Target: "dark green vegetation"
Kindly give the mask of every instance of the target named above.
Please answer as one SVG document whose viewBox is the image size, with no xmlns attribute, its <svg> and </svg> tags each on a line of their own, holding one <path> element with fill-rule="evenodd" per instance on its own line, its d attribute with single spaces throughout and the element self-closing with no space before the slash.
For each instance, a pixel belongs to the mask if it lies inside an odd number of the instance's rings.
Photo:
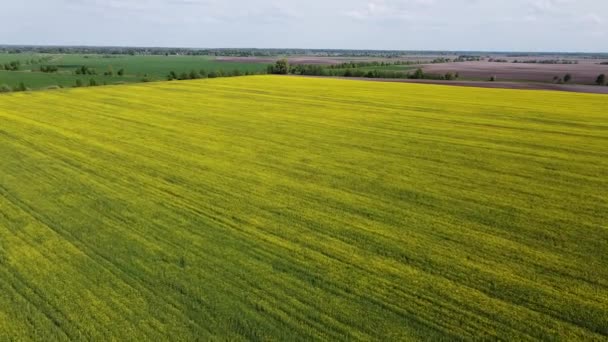
<svg viewBox="0 0 608 342">
<path fill-rule="evenodd" d="M 313 76 L 340 77 L 375 78 L 396 79 L 422 79 L 445 80 L 456 80 L 460 75 L 449 72 L 443 75 L 425 73 L 420 67 L 416 67 L 420 62 L 397 61 L 393 62 L 352 62 L 330 65 L 310 65 L 302 64 L 290 65 L 287 59 L 280 59 L 274 64 L 267 67 L 267 74 L 288 75 L 286 74 Z"/>
<path fill-rule="evenodd" d="M 265 72 L 266 64 L 251 63 L 220 62 L 209 56 L 147 56 L 115 55 L 80 55 L 76 54 L 54 55 L 45 55 L 24 53 L 22 54 L 0 54 L 0 64 L 8 66 L 12 69 L 0 69 L 0 85 L 6 85 L 16 91 L 19 84 L 24 83 L 29 89 L 42 89 L 50 87 L 75 87 L 77 83 L 89 84 L 92 79 L 96 85 L 128 83 L 165 80 L 172 71 L 178 75 L 189 74 L 193 72 L 200 73 L 202 69 L 219 76 L 249 74 Z"/>
<path fill-rule="evenodd" d="M 608 146 L 607 97 L 596 95 L 483 89 L 270 76 L 173 82 L 0 95 L 0 340 L 280 340 L 368 340 L 391 341 L 416 339 L 455 340 L 605 340 L 608 336 Z"/>
</svg>

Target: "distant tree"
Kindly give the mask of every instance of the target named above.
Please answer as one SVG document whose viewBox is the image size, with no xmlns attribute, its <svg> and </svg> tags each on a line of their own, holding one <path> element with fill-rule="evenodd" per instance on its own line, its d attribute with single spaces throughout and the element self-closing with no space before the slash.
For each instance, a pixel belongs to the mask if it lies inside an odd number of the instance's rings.
<svg viewBox="0 0 608 342">
<path fill-rule="evenodd" d="M 9 66 L 9 68 L 4 67 L 8 70 L 15 71 L 19 70 L 21 63 L 20 61 L 12 61 L 8 64 Z"/>
<path fill-rule="evenodd" d="M 460 76 L 458 72 L 454 75 L 455 80 L 456 78 L 457 80 Z"/>
<path fill-rule="evenodd" d="M 604 74 L 600 74 L 596 79 L 596 84 L 601 86 L 606 84 L 606 75 Z"/>
<path fill-rule="evenodd" d="M 185 72 L 181 73 L 178 79 L 181 80 L 185 80 L 189 79 L 189 74 Z"/>
<path fill-rule="evenodd" d="M 559 76 L 554 76 L 553 78 L 553 82 L 556 83 L 558 83 L 556 82 L 560 79 Z"/>
<path fill-rule="evenodd" d="M 208 74 L 208 78 L 216 78 L 218 77 L 218 73 L 215 71 L 213 71 Z"/>
<path fill-rule="evenodd" d="M 75 70 L 75 74 L 80 75 L 94 75 L 97 73 L 95 69 L 90 68 L 86 66 L 81 66 Z"/>
<path fill-rule="evenodd" d="M 125 71 L 122 67 L 121 69 L 117 71 L 117 75 L 120 76 L 124 76 Z"/>
<path fill-rule="evenodd" d="M 11 92 L 12 90 L 8 85 L 4 84 L 2 85 L 0 85 L 0 93 L 4 93 Z"/>
<path fill-rule="evenodd" d="M 411 78 L 418 79 L 424 79 L 425 77 L 425 75 L 422 69 L 420 68 L 418 68 L 413 75 L 413 77 Z"/>
<path fill-rule="evenodd" d="M 168 74 L 167 78 L 169 81 L 173 80 L 178 79 L 178 78 L 177 74 L 173 71 L 170 71 L 169 76 Z"/>
<path fill-rule="evenodd" d="M 13 89 L 13 91 L 26 91 L 27 89 L 27 88 L 24 83 L 25 82 L 20 82 L 18 86 Z"/>
<path fill-rule="evenodd" d="M 82 81 L 79 79 L 77 79 L 75 83 L 75 86 L 78 87 L 82 87 L 83 85 Z"/>
<path fill-rule="evenodd" d="M 290 67 L 287 59 L 281 59 L 276 62 L 272 71 L 273 74 L 289 74 Z"/>
<path fill-rule="evenodd" d="M 491 83 L 492 82 L 495 82 L 497 79 L 498 78 L 494 75 L 493 74 L 490 78 Z"/>
<path fill-rule="evenodd" d="M 568 73 L 568 74 L 565 75 L 563 79 L 565 83 L 567 83 L 571 81 L 572 79 L 572 75 Z"/>
<path fill-rule="evenodd" d="M 446 81 L 447 80 L 453 80 L 455 78 L 453 74 L 449 72 L 447 73 L 446 73 L 444 77 Z"/>
<path fill-rule="evenodd" d="M 192 79 L 196 79 L 200 78 L 200 76 L 198 72 L 194 70 L 192 70 L 189 75 L 189 78 Z"/>
<path fill-rule="evenodd" d="M 89 86 L 97 86 L 97 83 L 95 79 L 90 79 L 89 82 Z"/>
<path fill-rule="evenodd" d="M 42 65 L 44 66 L 40 66 L 40 71 L 42 72 L 49 73 L 53 73 L 58 71 L 58 67 L 56 66 L 46 66 Z"/>
</svg>

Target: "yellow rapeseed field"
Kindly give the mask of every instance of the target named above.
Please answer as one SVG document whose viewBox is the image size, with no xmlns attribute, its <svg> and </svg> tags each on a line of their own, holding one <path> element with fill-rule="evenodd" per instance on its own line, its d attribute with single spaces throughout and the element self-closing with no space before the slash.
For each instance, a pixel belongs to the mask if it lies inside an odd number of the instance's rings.
<svg viewBox="0 0 608 342">
<path fill-rule="evenodd" d="M 608 96 L 555 92 L 502 90 L 273 76 L 141 84 L 0 95 L 0 340 L 278 340 L 415 340 L 419 339 L 608 340 Z"/>
</svg>

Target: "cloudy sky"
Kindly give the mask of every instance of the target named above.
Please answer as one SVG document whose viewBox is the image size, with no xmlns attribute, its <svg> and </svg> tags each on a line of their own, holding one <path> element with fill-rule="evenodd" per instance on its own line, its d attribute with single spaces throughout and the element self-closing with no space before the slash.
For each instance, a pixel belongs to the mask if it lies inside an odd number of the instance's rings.
<svg viewBox="0 0 608 342">
<path fill-rule="evenodd" d="M 0 44 L 83 45 L 203 47 L 281 47 L 428 50 L 590 51 L 608 52 L 608 0 L 18 0 L 3 2 L 0 14 Z"/>
</svg>

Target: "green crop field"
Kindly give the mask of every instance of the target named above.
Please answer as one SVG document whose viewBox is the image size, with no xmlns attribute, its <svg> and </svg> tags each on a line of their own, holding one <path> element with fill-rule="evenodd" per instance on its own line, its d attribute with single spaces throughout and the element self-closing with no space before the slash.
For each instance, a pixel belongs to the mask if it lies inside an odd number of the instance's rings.
<svg viewBox="0 0 608 342">
<path fill-rule="evenodd" d="M 256 73 L 265 72 L 267 68 L 266 64 L 250 62 L 235 62 L 217 61 L 213 56 L 146 56 L 82 54 L 34 54 L 28 53 L 16 54 L 0 53 L 0 64 L 9 63 L 13 61 L 21 61 L 20 71 L 8 71 L 0 70 L 0 85 L 17 86 L 22 82 L 28 87 L 35 90 L 54 86 L 67 87 L 75 86 L 77 79 L 87 86 L 92 78 L 98 85 L 124 83 L 133 83 L 140 82 L 144 79 L 151 81 L 166 80 L 168 74 L 172 71 L 178 74 L 194 71 L 199 72 L 203 70 L 207 72 L 233 72 L 237 70 L 242 73 Z M 75 74 L 76 69 L 83 66 L 96 70 L 96 75 L 79 75 Z M 40 72 L 40 66 L 56 66 L 59 71 L 51 73 Z M 120 69 L 124 69 L 124 75 L 120 76 L 116 74 Z M 103 74 L 112 70 L 113 76 L 107 76 Z M 33 60 L 37 62 L 33 64 L 25 64 Z M 39 63 L 39 59 L 45 59 Z"/>
<path fill-rule="evenodd" d="M 255 76 L 178 82 L 153 83 L 0 95 L 0 340 L 284 340 L 534 340 L 608 340 L 608 96 L 554 92 L 484 89 L 273 76 Z"/>
</svg>

